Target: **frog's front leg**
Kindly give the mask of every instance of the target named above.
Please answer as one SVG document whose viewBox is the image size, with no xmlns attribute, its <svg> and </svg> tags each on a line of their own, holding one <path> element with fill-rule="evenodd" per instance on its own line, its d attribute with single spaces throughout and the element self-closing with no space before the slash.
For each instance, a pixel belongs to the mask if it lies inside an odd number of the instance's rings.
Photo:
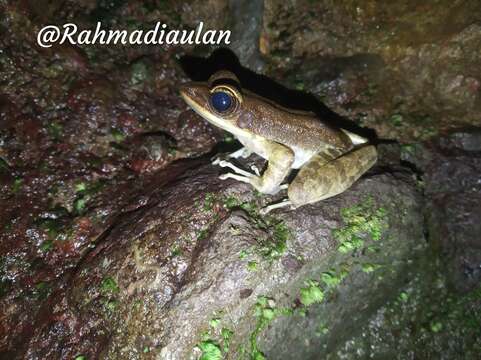
<svg viewBox="0 0 481 360">
<path fill-rule="evenodd" d="M 348 153 L 328 162 L 323 158 L 322 154 L 315 155 L 304 165 L 288 188 L 288 196 L 291 206 L 296 208 L 306 204 L 313 203 L 334 196 L 344 191 L 348 188 L 364 173 L 373 166 L 377 159 L 377 152 L 375 146 L 369 145 L 352 150 Z"/>
<path fill-rule="evenodd" d="M 280 185 L 282 182 L 289 173 L 294 159 L 294 152 L 289 148 L 280 144 L 266 140 L 257 143 L 256 146 L 262 148 L 262 152 L 267 155 L 268 165 L 266 170 L 261 176 L 257 174 L 252 174 L 240 168 L 225 160 L 219 162 L 219 166 L 228 167 L 236 173 L 229 173 L 221 175 L 220 179 L 225 179 L 230 178 L 251 184 L 256 189 L 260 192 L 266 194 L 275 194 L 284 187 Z"/>
</svg>

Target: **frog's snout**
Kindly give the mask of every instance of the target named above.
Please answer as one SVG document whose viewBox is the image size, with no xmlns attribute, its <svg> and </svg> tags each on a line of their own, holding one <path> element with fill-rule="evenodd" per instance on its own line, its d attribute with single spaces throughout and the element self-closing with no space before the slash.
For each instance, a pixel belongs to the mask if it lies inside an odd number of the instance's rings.
<svg viewBox="0 0 481 360">
<path fill-rule="evenodd" d="M 182 98 L 183 96 L 184 100 L 186 97 L 190 97 L 193 95 L 191 93 L 190 96 L 189 95 L 189 91 L 190 87 L 186 84 L 183 84 L 179 86 L 179 92 Z"/>
<path fill-rule="evenodd" d="M 179 92 L 181 96 L 190 106 L 197 107 L 204 109 L 208 107 L 209 99 L 209 89 L 201 84 L 195 83 L 187 83 L 179 86 Z"/>
</svg>

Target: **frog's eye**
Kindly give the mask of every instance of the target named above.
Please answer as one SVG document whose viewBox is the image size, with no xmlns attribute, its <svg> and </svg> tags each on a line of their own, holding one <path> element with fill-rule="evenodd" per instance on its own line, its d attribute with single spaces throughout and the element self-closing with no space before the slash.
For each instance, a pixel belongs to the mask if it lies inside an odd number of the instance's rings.
<svg viewBox="0 0 481 360">
<path fill-rule="evenodd" d="M 217 91 L 211 94 L 211 102 L 212 106 L 217 112 L 222 113 L 223 113 L 229 110 L 233 105 L 234 99 L 233 101 L 233 96 L 229 93 L 225 91 Z"/>
</svg>

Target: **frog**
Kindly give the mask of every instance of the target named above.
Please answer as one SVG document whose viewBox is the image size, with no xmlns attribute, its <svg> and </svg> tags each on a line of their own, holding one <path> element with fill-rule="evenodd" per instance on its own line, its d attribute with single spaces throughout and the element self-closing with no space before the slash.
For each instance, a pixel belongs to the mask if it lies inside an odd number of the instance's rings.
<svg viewBox="0 0 481 360">
<path fill-rule="evenodd" d="M 291 109 L 244 88 L 235 74 L 227 70 L 219 70 L 204 82 L 194 81 L 181 84 L 179 88 L 180 95 L 190 108 L 212 125 L 228 132 L 243 145 L 240 149 L 223 157 L 217 157 L 212 163 L 230 171 L 219 176 L 221 180 L 232 179 L 249 184 L 262 194 L 274 195 L 281 191 L 287 190 L 287 196 L 280 201 L 264 207 L 260 213 L 266 214 L 275 209 L 286 207 L 296 209 L 302 206 L 318 202 L 340 194 L 348 189 L 367 171 L 377 162 L 377 151 L 376 146 L 363 137 L 340 127 L 335 126 L 317 117 L 313 112 Z M 253 152 L 267 161 L 267 166 L 262 173 L 253 165 L 249 171 L 236 165 L 232 160 L 249 157 Z M 287 182 L 293 170 L 297 172 L 291 181 Z"/>
</svg>

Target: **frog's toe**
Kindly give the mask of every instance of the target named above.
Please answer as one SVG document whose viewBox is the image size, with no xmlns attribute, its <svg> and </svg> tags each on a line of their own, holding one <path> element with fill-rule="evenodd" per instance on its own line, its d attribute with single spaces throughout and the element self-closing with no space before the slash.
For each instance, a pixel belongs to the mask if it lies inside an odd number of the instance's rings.
<svg viewBox="0 0 481 360">
<path fill-rule="evenodd" d="M 260 172 L 257 166 L 255 165 L 251 165 L 251 169 L 253 170 L 254 174 L 258 176 L 259 177 L 261 176 Z"/>
<path fill-rule="evenodd" d="M 265 207 L 260 210 L 260 214 L 262 215 L 266 215 L 267 214 L 273 210 L 284 207 L 289 206 L 292 210 L 292 204 L 290 200 L 289 199 L 285 199 L 281 201 L 282 202 L 272 204 Z"/>
<path fill-rule="evenodd" d="M 253 174 L 248 172 L 225 160 L 220 160 L 217 165 L 221 166 L 222 167 L 227 167 L 231 169 L 236 173 L 245 177 L 252 177 L 255 175 Z"/>
<path fill-rule="evenodd" d="M 219 176 L 219 179 L 223 180 L 230 179 L 234 179 L 243 182 L 247 183 L 251 183 L 251 178 L 249 177 L 244 176 L 232 173 L 226 173 Z"/>
<path fill-rule="evenodd" d="M 211 164 L 214 165 L 219 165 L 222 160 L 223 162 L 226 158 L 224 154 L 223 156 L 222 154 L 220 155 L 216 155 L 215 157 L 211 158 Z"/>
</svg>

